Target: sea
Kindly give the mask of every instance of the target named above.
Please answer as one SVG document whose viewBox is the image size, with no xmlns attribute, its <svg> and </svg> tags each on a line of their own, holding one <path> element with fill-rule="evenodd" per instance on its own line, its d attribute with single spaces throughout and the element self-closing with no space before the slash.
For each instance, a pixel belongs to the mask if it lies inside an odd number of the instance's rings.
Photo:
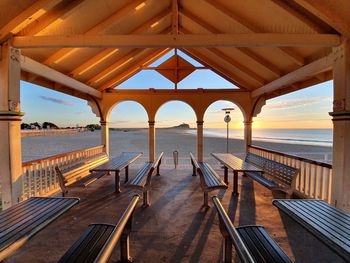
<svg viewBox="0 0 350 263">
<path fill-rule="evenodd" d="M 253 129 L 252 139 L 258 141 L 264 141 L 282 143 L 297 144 L 306 145 L 325 146 L 332 147 L 333 141 L 333 129 Z M 226 138 L 227 134 L 227 130 L 224 128 L 208 128 L 203 130 L 203 135 L 207 137 L 217 137 Z M 234 139 L 243 139 L 244 137 L 243 129 L 229 129 L 229 138 Z M 196 129 L 192 130 L 188 130 L 188 133 L 196 134 Z"/>
</svg>

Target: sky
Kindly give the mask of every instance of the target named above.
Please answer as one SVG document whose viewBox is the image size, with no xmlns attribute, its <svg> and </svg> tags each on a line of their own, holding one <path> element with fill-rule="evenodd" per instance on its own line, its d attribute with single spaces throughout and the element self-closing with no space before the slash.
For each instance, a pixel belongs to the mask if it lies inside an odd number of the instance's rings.
<svg viewBox="0 0 350 263">
<path fill-rule="evenodd" d="M 332 111 L 333 83 L 329 81 L 324 83 L 282 96 L 267 101 L 260 114 L 253 119 L 253 128 L 332 128 L 332 123 L 328 112 Z M 83 126 L 93 123 L 99 123 L 99 119 L 92 112 L 86 101 L 61 93 L 21 81 L 21 109 L 25 114 L 23 121 L 27 123 L 50 121 L 61 127 L 68 127 Z M 183 102 L 177 101 L 172 101 L 163 105 L 156 114 L 156 127 L 170 127 L 184 123 L 188 123 L 192 129 L 196 127 L 195 113 L 190 106 Z M 148 127 L 146 112 L 141 105 L 135 102 L 127 101 L 119 104 L 113 109 L 110 119 L 110 127 L 125 128 Z M 218 101 L 209 106 L 204 117 L 204 128 L 223 128 L 227 125 L 223 122 L 224 114 L 221 108 L 232 107 L 236 109 L 231 113 L 230 128 L 243 128 L 243 116 L 238 107 L 231 102 L 225 101 Z M 197 70 L 178 84 L 178 89 L 215 88 L 236 88 L 235 86 L 209 70 Z M 134 76 L 117 87 L 121 89 L 173 89 L 175 85 L 153 70 L 144 70 Z M 150 66 L 157 66 L 171 56 L 174 52 L 170 52 Z M 196 66 L 202 65 L 189 58 L 183 53 L 179 54 Z"/>
</svg>

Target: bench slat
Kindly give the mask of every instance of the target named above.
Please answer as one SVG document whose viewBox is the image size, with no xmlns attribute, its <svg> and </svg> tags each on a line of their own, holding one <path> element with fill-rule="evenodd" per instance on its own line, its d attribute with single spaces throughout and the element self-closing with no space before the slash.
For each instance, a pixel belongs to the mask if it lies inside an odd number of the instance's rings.
<svg viewBox="0 0 350 263">
<path fill-rule="evenodd" d="M 339 220 L 339 216 L 346 225 L 350 219 L 350 215 L 343 212 L 336 208 L 335 208 L 320 200 L 274 200 L 273 203 L 278 208 L 300 224 L 322 241 L 339 255 L 348 260 L 350 257 L 350 233 L 349 226 L 345 227 L 344 224 L 339 225 L 332 222 L 333 213 L 335 216 L 335 220 Z"/>
<path fill-rule="evenodd" d="M 38 197 L 33 197 L 5 211 L 1 212 L 1 222 L 7 222 L 0 229 L 0 260 L 2 260 L 12 253 L 26 242 L 25 241 L 35 234 L 66 211 L 79 202 L 79 198 L 60 198 Z M 20 208 L 20 213 L 15 213 L 16 207 Z M 16 220 L 7 221 L 7 215 L 9 219 L 14 219 Z M 37 204 L 37 207 L 34 205 Z"/>
<path fill-rule="evenodd" d="M 136 175 L 129 184 L 131 186 L 137 186 L 144 187 L 146 183 L 147 179 L 147 175 L 150 171 L 152 167 L 153 163 L 154 162 L 146 162 L 138 172 Z"/>
</svg>

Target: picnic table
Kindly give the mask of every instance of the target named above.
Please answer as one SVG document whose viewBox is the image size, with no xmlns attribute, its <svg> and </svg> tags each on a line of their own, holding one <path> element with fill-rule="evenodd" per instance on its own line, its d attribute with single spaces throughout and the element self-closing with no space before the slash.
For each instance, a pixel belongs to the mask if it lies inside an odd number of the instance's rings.
<svg viewBox="0 0 350 263">
<path fill-rule="evenodd" d="M 13 253 L 22 246 L 33 236 L 57 218 L 79 202 L 79 198 L 66 198 L 44 197 L 32 197 L 1 212 L 0 215 L 0 261 L 2 261 Z"/>
<path fill-rule="evenodd" d="M 141 152 L 123 152 L 122 154 L 116 157 L 111 158 L 110 160 L 105 163 L 90 170 L 91 173 L 98 172 L 114 172 L 115 174 L 115 189 L 116 193 L 120 193 L 121 192 L 120 187 L 120 171 L 125 168 L 125 182 L 129 181 L 128 180 L 128 169 L 129 165 L 139 158 L 142 154 Z"/>
<path fill-rule="evenodd" d="M 232 194 L 235 196 L 239 195 L 238 190 L 238 173 L 241 172 L 254 172 L 263 173 L 264 171 L 260 168 L 237 157 L 229 153 L 212 153 L 212 156 L 220 162 L 224 167 L 224 181 L 227 185 L 228 183 L 228 169 L 234 170 L 233 171 L 233 190 Z"/>
</svg>

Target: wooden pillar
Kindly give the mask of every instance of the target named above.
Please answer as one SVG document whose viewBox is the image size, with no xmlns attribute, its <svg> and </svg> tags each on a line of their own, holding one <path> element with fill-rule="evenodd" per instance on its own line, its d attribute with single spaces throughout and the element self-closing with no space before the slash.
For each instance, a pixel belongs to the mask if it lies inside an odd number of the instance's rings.
<svg viewBox="0 0 350 263">
<path fill-rule="evenodd" d="M 333 50 L 335 56 L 333 72 L 334 76 L 334 95 L 333 110 L 330 114 L 333 118 L 333 161 L 332 165 L 333 169 L 331 202 L 337 207 L 346 211 L 350 211 L 350 131 L 350 53 L 350 43 L 349 40 Z"/>
<path fill-rule="evenodd" d="M 149 123 L 149 161 L 152 162 L 155 160 L 155 121 L 151 121 L 147 122 Z"/>
<path fill-rule="evenodd" d="M 248 146 L 251 145 L 252 141 L 252 120 L 247 120 L 249 121 L 244 121 L 244 139 L 245 151 L 247 154 L 248 148 Z"/>
<path fill-rule="evenodd" d="M 106 121 L 102 121 L 102 120 L 100 121 L 101 127 L 101 144 L 104 145 L 104 151 L 109 157 L 109 123 Z"/>
<path fill-rule="evenodd" d="M 197 123 L 197 158 L 198 162 L 202 162 L 203 160 L 203 125 L 204 121 L 202 120 L 198 120 Z"/>
<path fill-rule="evenodd" d="M 21 134 L 20 126 L 23 114 L 20 110 L 20 50 L 12 48 L 8 43 L 3 43 L 0 47 L 1 48 L 0 65 L 0 144 L 1 148 L 0 153 L 0 173 L 2 201 L 2 208 L 5 209 L 19 202 L 22 192 L 22 181 Z"/>
</svg>

